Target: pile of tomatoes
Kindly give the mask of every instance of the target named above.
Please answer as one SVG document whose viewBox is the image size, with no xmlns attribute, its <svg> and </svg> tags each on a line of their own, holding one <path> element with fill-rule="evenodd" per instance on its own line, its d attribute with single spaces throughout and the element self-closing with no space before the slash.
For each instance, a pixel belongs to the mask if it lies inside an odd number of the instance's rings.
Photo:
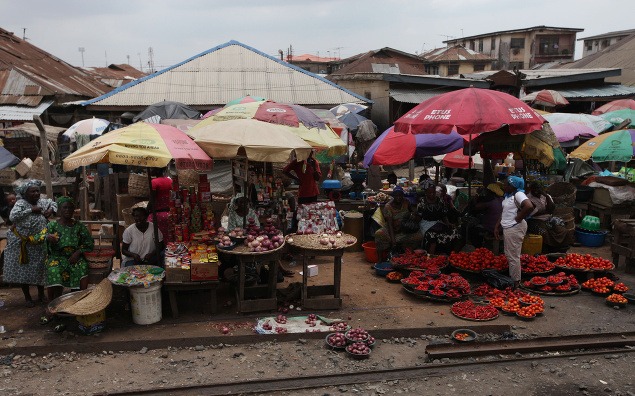
<svg viewBox="0 0 635 396">
<path fill-rule="evenodd" d="M 615 267 L 612 262 L 606 259 L 598 257 L 595 257 L 589 254 L 582 255 L 582 254 L 573 253 L 557 259 L 554 264 L 558 267 L 569 269 L 585 271 L 602 271 L 611 270 Z"/>
<path fill-rule="evenodd" d="M 443 268 L 447 265 L 447 256 L 430 256 L 425 253 L 416 253 L 408 250 L 403 254 L 392 257 L 391 262 L 393 267 L 414 268 L 422 270 L 436 269 L 439 270 Z"/>
<path fill-rule="evenodd" d="M 593 278 L 586 281 L 582 284 L 582 288 L 589 290 L 598 294 L 603 294 L 614 293 L 618 294 L 623 293 L 629 290 L 628 286 L 621 282 L 617 283 L 610 279 L 606 277 L 600 277 L 598 278 Z"/>
<path fill-rule="evenodd" d="M 547 277 L 537 276 L 532 277 L 530 280 L 522 283 L 523 287 L 543 292 L 548 292 L 563 293 L 578 289 L 579 284 L 574 275 L 566 275 L 563 271 L 554 275 L 551 275 Z"/>
<path fill-rule="evenodd" d="M 451 308 L 451 312 L 458 317 L 471 320 L 481 320 L 483 321 L 495 319 L 498 315 L 498 310 L 492 304 L 479 305 L 481 304 L 475 304 L 471 301 L 463 301 L 459 302 L 455 302 Z"/>
<path fill-rule="evenodd" d="M 402 278 L 403 280 L 403 276 L 400 272 L 396 271 L 391 271 L 393 272 L 389 272 L 386 276 L 386 279 L 390 281 L 400 281 Z"/>
<path fill-rule="evenodd" d="M 555 265 L 548 260 L 546 256 L 542 255 L 538 256 L 533 256 L 526 254 L 522 254 L 520 258 L 521 260 L 521 267 L 522 273 L 532 274 L 533 273 L 543 273 L 551 271 L 555 268 Z"/>
<path fill-rule="evenodd" d="M 628 300 L 620 294 L 615 293 L 610 295 L 606 298 L 607 303 L 621 305 L 627 304 Z"/>
<path fill-rule="evenodd" d="M 412 271 L 409 276 L 401 280 L 404 287 L 413 289 L 438 298 L 446 298 L 449 300 L 461 299 L 464 295 L 471 293 L 469 282 L 462 277 L 457 273 L 452 273 L 448 275 L 444 274 L 440 274 L 437 276 L 432 276 L 421 271 Z"/>
<path fill-rule="evenodd" d="M 474 272 L 480 272 L 485 269 L 494 269 L 500 271 L 508 270 L 508 265 L 507 258 L 503 255 L 494 255 L 489 249 L 483 248 L 478 248 L 471 252 L 454 252 L 450 254 L 449 259 L 450 264 L 456 268 L 463 270 Z"/>
</svg>

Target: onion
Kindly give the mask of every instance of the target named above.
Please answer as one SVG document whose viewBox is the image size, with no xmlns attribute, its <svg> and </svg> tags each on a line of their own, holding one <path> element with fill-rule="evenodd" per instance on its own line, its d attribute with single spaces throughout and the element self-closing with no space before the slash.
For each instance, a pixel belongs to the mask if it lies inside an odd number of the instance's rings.
<svg viewBox="0 0 635 396">
<path fill-rule="evenodd" d="M 255 248 L 255 251 L 258 252 L 262 252 L 263 250 L 263 248 L 259 246 Z"/>
<path fill-rule="evenodd" d="M 289 239 L 288 237 L 288 242 L 291 243 L 293 243 L 293 239 L 291 236 Z"/>
<path fill-rule="evenodd" d="M 277 241 L 273 243 L 273 247 L 276 248 L 278 248 L 280 246 L 279 241 L 278 243 Z"/>
<path fill-rule="evenodd" d="M 255 236 L 250 234 L 247 237 L 247 241 L 251 242 L 255 240 Z"/>
<path fill-rule="evenodd" d="M 342 232 L 337 231 L 339 232 L 336 233 L 336 237 L 339 238 L 343 237 L 342 236 Z"/>
<path fill-rule="evenodd" d="M 335 243 L 335 238 L 331 237 L 330 239 L 329 237 L 329 242 L 333 244 Z"/>
<path fill-rule="evenodd" d="M 322 238 L 327 238 L 330 236 L 328 234 L 324 233 L 323 235 L 322 233 Z"/>
<path fill-rule="evenodd" d="M 259 236 L 255 238 L 257 240 L 255 241 L 261 242 L 264 238 L 263 236 Z"/>
<path fill-rule="evenodd" d="M 327 245 L 329 242 L 328 238 L 322 238 L 319 240 L 320 244 L 325 245 Z"/>
</svg>

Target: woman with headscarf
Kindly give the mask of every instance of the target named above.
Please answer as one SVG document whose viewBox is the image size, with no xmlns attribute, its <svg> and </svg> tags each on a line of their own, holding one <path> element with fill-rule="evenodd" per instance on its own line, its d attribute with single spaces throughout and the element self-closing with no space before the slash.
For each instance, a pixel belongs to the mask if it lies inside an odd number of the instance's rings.
<svg viewBox="0 0 635 396">
<path fill-rule="evenodd" d="M 4 281 L 8 283 L 20 284 L 25 298 L 27 307 L 35 306 L 29 291 L 30 285 L 36 285 L 38 289 L 38 298 L 40 302 L 44 302 L 44 288 L 46 276 L 45 260 L 46 256 L 46 247 L 44 243 L 46 239 L 48 218 L 57 211 L 57 205 L 53 200 L 40 198 L 40 188 L 43 183 L 39 180 L 29 179 L 15 189 L 19 198 L 10 213 L 9 218 L 13 224 L 7 235 L 7 245 L 5 252 Z"/>
<path fill-rule="evenodd" d="M 442 199 L 438 193 L 436 187 L 432 181 L 421 186 L 425 188 L 424 195 L 419 201 L 417 208 L 417 212 L 420 219 L 420 232 L 424 240 L 424 246 L 430 254 L 435 254 L 438 248 L 447 251 L 451 250 L 453 244 L 459 240 L 460 236 L 456 228 L 449 222 L 448 217 L 452 210 L 446 200 Z"/>
<path fill-rule="evenodd" d="M 507 258 L 509 266 L 509 273 L 514 282 L 515 288 L 519 285 L 521 278 L 521 267 L 520 258 L 523 241 L 527 231 L 527 224 L 526 219 L 534 209 L 534 206 L 525 194 L 524 189 L 524 181 L 521 177 L 509 176 L 504 186 L 505 195 L 502 204 L 502 210 L 501 217 L 495 228 L 495 234 L 498 239 L 503 239 L 504 243 L 504 253 Z"/>
<path fill-rule="evenodd" d="M 59 216 L 58 220 L 50 222 L 48 226 L 47 247 L 48 256 L 46 260 L 47 268 L 47 285 L 48 299 L 52 300 L 62 295 L 64 287 L 85 290 L 88 285 L 88 263 L 84 256 L 85 252 L 91 252 L 94 248 L 94 241 L 86 226 L 73 218 L 75 207 L 73 199 L 67 196 L 61 196 L 57 201 Z"/>
<path fill-rule="evenodd" d="M 392 200 L 385 205 L 382 211 L 383 217 L 385 221 L 385 226 L 375 232 L 375 241 L 378 258 L 380 261 L 384 252 L 398 245 L 403 248 L 417 249 L 421 247 L 422 236 L 416 229 L 407 231 L 404 227 L 404 223 L 409 220 L 415 214 L 410 205 L 409 201 L 405 199 L 402 187 L 397 186 L 393 188 L 392 196 Z"/>
<path fill-rule="evenodd" d="M 537 182 L 533 182 L 530 186 L 527 196 L 534 205 L 535 208 L 527 219 L 528 227 L 528 233 L 542 236 L 543 248 L 543 252 L 550 249 L 557 250 L 566 247 L 570 243 L 569 238 L 569 233 L 565 226 L 564 222 L 561 218 L 553 216 L 554 210 L 556 206 L 552 198 L 549 194 L 545 193 L 541 184 Z"/>
</svg>

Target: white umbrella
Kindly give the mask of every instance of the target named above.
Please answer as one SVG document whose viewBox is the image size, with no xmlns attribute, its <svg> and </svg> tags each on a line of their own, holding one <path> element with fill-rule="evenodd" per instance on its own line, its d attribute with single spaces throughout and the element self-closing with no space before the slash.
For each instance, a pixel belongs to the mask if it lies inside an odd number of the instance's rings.
<svg viewBox="0 0 635 396">
<path fill-rule="evenodd" d="M 587 126 L 594 130 L 595 132 L 600 133 L 609 129 L 614 125 L 598 116 L 580 113 L 576 114 L 570 113 L 547 113 L 543 114 L 543 118 L 547 120 L 552 126 L 555 125 L 572 122 L 579 123 Z"/>
<path fill-rule="evenodd" d="M 108 126 L 109 126 L 110 122 L 104 119 L 96 118 L 92 118 L 79 121 L 74 124 L 65 131 L 62 135 L 69 138 L 71 142 L 76 142 L 78 139 L 84 143 L 95 137 L 101 136 Z"/>
</svg>

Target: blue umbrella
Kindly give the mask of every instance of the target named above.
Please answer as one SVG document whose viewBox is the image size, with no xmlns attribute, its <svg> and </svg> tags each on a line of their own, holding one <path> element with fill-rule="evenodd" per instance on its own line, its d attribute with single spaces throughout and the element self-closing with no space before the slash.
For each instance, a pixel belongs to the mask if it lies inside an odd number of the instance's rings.
<svg viewBox="0 0 635 396">
<path fill-rule="evenodd" d="M 338 120 L 346 125 L 349 130 L 353 131 L 357 130 L 360 123 L 364 121 L 368 120 L 367 118 L 358 114 L 349 112 L 343 115 L 337 117 Z"/>
<path fill-rule="evenodd" d="M 410 134 L 395 132 L 392 126 L 376 139 L 366 153 L 363 162 L 365 167 L 372 165 L 399 165 L 405 163 L 414 158 L 445 154 L 463 148 L 464 142 L 463 137 L 453 130 L 450 134 L 439 133 L 429 134 Z"/>
<path fill-rule="evenodd" d="M 4 148 L 5 147 L 0 146 L 0 170 L 18 164 L 20 161 L 20 159 Z"/>
</svg>

